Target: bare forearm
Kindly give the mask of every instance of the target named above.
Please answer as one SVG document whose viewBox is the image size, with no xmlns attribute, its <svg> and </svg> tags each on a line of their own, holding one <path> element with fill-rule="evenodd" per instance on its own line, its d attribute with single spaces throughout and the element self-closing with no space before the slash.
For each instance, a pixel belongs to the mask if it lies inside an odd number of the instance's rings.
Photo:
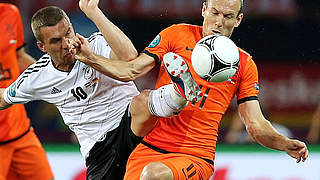
<svg viewBox="0 0 320 180">
<path fill-rule="evenodd" d="M 265 119 L 261 111 L 259 103 L 256 99 L 251 101 L 249 101 L 239 104 L 239 110 L 240 114 L 246 126 L 247 130 L 254 139 L 260 144 L 272 149 L 284 151 L 293 158 L 295 158 L 297 163 L 301 161 L 305 161 L 308 156 L 308 150 L 304 142 L 288 138 L 282 135 L 274 129 L 270 122 Z"/>
<path fill-rule="evenodd" d="M 132 43 L 128 37 L 116 26 L 110 21 L 108 19 L 103 13 L 100 9 L 96 8 L 94 13 L 87 14 L 90 19 L 95 23 L 98 28 L 102 33 L 106 41 L 107 41 L 111 48 L 119 59 L 122 60 L 128 61 L 133 59 L 138 55 L 137 51 Z"/>
<path fill-rule="evenodd" d="M 155 62 L 154 58 L 143 53 L 138 57 L 128 62 L 127 61 L 115 60 L 112 58 L 108 59 L 102 56 L 94 54 L 90 48 L 88 41 L 81 35 L 77 34 L 78 42 L 74 44 L 78 44 L 77 49 L 75 56 L 76 59 L 92 67 L 98 71 L 108 76 L 121 81 L 129 81 L 134 80 L 138 77 L 142 76 L 151 70 L 155 66 Z"/>
<path fill-rule="evenodd" d="M 102 73 L 112 78 L 122 81 L 130 81 L 134 80 L 139 76 L 141 72 L 137 71 L 134 66 L 136 65 L 132 64 L 131 64 L 125 61 L 113 60 L 109 59 L 107 60 L 102 56 L 96 55 L 94 55 L 87 59 L 85 63 Z"/>
<path fill-rule="evenodd" d="M 264 146 L 272 149 L 284 151 L 285 149 L 285 145 L 288 138 L 282 135 L 274 128 L 273 127 L 269 121 L 265 120 L 262 121 L 258 123 L 248 125 L 247 128 L 248 133 L 260 144 Z"/>
<path fill-rule="evenodd" d="M 285 149 L 284 145 L 285 145 L 288 138 L 287 138 L 276 131 L 273 127 L 270 122 L 265 119 L 261 111 L 260 106 L 258 101 L 249 101 L 239 105 L 239 112 L 245 125 L 248 132 L 257 142 L 266 147 L 278 150 L 283 150 Z"/>
</svg>

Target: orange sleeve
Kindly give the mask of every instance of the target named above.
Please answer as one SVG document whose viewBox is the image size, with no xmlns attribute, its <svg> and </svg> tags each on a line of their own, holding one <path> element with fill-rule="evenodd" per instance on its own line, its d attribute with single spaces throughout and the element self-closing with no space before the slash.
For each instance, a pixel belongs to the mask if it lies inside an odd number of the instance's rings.
<svg viewBox="0 0 320 180">
<path fill-rule="evenodd" d="M 173 25 L 161 31 L 149 45 L 143 52 L 144 53 L 148 55 L 153 57 L 156 61 L 158 63 L 160 63 L 161 62 L 164 55 L 169 52 L 173 52 L 174 50 L 174 42 L 171 40 L 174 40 L 174 32 L 178 32 L 175 30 L 176 25 Z"/>
<path fill-rule="evenodd" d="M 247 56 L 247 61 L 245 66 L 241 75 L 241 80 L 237 93 L 237 98 L 238 104 L 239 104 L 246 101 L 251 100 L 257 99 L 258 92 L 259 92 L 258 73 L 257 67 L 253 60 L 252 60 L 251 56 Z"/>
</svg>

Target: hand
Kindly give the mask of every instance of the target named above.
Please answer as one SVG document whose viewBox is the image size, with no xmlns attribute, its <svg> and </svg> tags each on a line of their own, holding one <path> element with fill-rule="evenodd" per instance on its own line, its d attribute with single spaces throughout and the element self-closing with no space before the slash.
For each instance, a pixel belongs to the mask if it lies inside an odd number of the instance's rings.
<svg viewBox="0 0 320 180">
<path fill-rule="evenodd" d="M 295 162 L 299 163 L 301 160 L 301 158 L 304 163 L 307 158 L 309 153 L 305 143 L 297 140 L 288 139 L 287 144 L 285 146 L 285 152 L 293 158 L 294 158 L 298 161 Z"/>
<path fill-rule="evenodd" d="M 76 47 L 75 56 L 76 59 L 82 62 L 87 63 L 91 60 L 93 59 L 94 55 L 88 42 L 84 37 L 77 33 L 75 37 L 76 38 L 73 38 L 71 42 L 72 46 Z"/>
<path fill-rule="evenodd" d="M 75 54 L 76 53 L 76 49 L 81 45 L 81 42 L 77 36 L 73 36 L 72 38 L 68 38 L 67 41 L 67 47 L 68 51 L 72 54 Z"/>
<path fill-rule="evenodd" d="M 95 13 L 99 8 L 98 9 L 99 0 L 79 0 L 79 6 L 82 11 L 89 17 Z"/>
</svg>

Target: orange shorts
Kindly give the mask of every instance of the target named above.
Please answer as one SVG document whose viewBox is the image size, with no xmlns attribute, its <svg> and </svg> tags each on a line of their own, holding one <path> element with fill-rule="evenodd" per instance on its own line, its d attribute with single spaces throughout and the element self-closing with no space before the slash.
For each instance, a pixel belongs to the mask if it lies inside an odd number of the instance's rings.
<svg viewBox="0 0 320 180">
<path fill-rule="evenodd" d="M 176 153 L 171 153 L 165 154 L 161 153 L 149 148 L 143 144 L 139 144 L 129 157 L 126 169 L 125 180 L 140 180 L 140 175 L 142 171 L 145 166 L 152 162 L 161 162 L 170 168 L 173 173 L 175 179 L 181 180 L 185 179 L 192 180 L 197 180 L 202 179 L 207 180 L 212 176 L 214 169 L 213 165 L 200 158 L 191 155 Z"/>
<path fill-rule="evenodd" d="M 14 180 L 18 179 L 29 180 L 46 180 L 53 179 L 53 174 L 50 167 L 46 154 L 40 142 L 36 136 L 32 127 L 27 134 L 21 138 L 8 144 L 0 145 L 0 180 Z"/>
</svg>

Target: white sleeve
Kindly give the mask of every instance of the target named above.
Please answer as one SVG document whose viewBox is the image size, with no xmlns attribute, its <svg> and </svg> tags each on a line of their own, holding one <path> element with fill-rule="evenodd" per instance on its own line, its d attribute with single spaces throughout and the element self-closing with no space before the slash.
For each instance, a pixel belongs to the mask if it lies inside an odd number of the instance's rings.
<svg viewBox="0 0 320 180">
<path fill-rule="evenodd" d="M 89 42 L 91 46 L 92 50 L 94 53 L 105 57 L 108 58 L 110 57 L 111 49 L 111 48 L 105 40 L 102 34 L 103 33 L 97 32 L 95 33 L 93 33 L 88 39 Z"/>
<path fill-rule="evenodd" d="M 4 90 L 3 97 L 5 101 L 9 104 L 23 104 L 33 100 L 36 100 L 34 95 L 32 93 L 32 86 L 31 82 L 33 82 L 24 74 L 26 73 L 22 73 L 17 79 L 17 80 Z"/>
</svg>

